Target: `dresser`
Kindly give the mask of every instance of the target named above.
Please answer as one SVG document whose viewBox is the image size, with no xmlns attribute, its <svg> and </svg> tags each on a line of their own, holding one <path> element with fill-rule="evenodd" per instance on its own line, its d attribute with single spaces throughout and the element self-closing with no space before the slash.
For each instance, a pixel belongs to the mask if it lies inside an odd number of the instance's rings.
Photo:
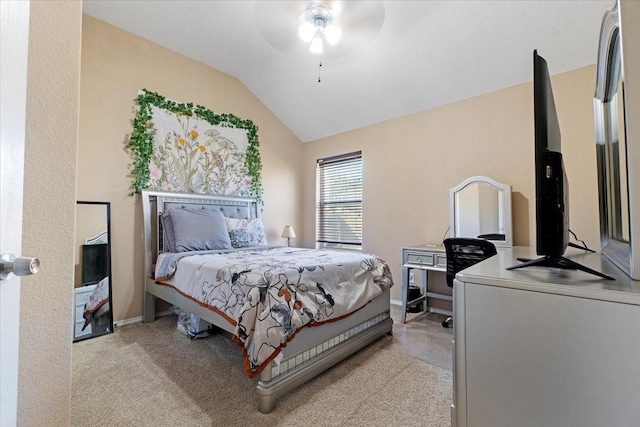
<svg viewBox="0 0 640 427">
<path fill-rule="evenodd" d="M 518 263 L 517 258 L 536 258 L 535 248 L 516 247 L 499 251 L 497 255 L 458 273 L 454 286 L 454 387 L 452 411 L 452 427 L 566 427 L 637 426 L 640 419 L 640 282 L 634 282 L 600 255 L 576 251 L 567 255 L 572 260 L 615 277 L 615 281 L 604 280 L 580 271 L 535 267 L 509 271 L 504 269 Z"/>
<path fill-rule="evenodd" d="M 82 338 L 92 333 L 92 325 L 90 324 L 83 330 L 82 330 L 85 320 L 83 317 L 84 307 L 90 295 L 97 286 L 97 284 L 91 285 L 74 288 L 74 307 L 75 311 L 74 316 L 74 340 Z"/>
<path fill-rule="evenodd" d="M 425 311 L 427 308 L 427 299 L 430 298 L 452 301 L 452 296 L 438 293 L 430 292 L 428 286 L 428 271 L 435 271 L 446 272 L 446 255 L 444 246 L 440 245 L 419 245 L 402 248 L 402 311 L 401 320 L 403 324 L 406 322 L 407 307 L 422 303 Z M 411 271 L 415 269 L 422 270 L 422 295 L 409 301 L 408 302 Z M 442 314 L 450 315 L 452 313 L 444 310 Z"/>
</svg>

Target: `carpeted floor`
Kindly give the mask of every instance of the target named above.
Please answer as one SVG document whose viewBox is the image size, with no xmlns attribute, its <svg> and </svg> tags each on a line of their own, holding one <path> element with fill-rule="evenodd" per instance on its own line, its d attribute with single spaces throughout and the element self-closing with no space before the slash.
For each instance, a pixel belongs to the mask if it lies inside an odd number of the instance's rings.
<svg viewBox="0 0 640 427">
<path fill-rule="evenodd" d="M 384 337 L 302 386 L 279 399 L 275 410 L 270 414 L 258 413 L 255 392 L 256 380 L 249 380 L 243 372 L 240 350 L 227 338 L 218 334 L 193 342 L 176 330 L 174 316 L 168 316 L 150 324 L 136 324 L 119 328 L 113 334 L 75 343 L 73 347 L 72 426 L 301 426 L 449 426 L 452 391 L 451 356 L 451 330 L 441 329 L 439 316 L 428 314 L 416 317 L 404 326 L 394 319 L 394 336 Z M 392 315 L 397 318 L 399 310 L 395 309 Z"/>
</svg>

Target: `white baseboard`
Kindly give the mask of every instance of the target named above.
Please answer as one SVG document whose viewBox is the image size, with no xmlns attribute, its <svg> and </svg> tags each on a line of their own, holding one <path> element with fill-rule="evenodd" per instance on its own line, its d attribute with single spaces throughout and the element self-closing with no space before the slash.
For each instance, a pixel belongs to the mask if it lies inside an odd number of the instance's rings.
<svg viewBox="0 0 640 427">
<path fill-rule="evenodd" d="M 428 312 L 432 312 L 434 313 L 441 314 L 449 316 L 452 315 L 451 312 L 446 310 L 433 307 L 428 307 Z M 400 306 L 402 306 L 402 301 L 400 300 L 390 299 L 390 304 Z"/>
<path fill-rule="evenodd" d="M 118 328 L 119 327 L 128 325 L 142 322 L 142 316 L 138 316 L 136 317 L 122 320 L 114 322 L 114 328 Z M 156 313 L 156 317 L 162 317 L 173 314 L 173 311 L 169 310 L 158 313 Z"/>
</svg>

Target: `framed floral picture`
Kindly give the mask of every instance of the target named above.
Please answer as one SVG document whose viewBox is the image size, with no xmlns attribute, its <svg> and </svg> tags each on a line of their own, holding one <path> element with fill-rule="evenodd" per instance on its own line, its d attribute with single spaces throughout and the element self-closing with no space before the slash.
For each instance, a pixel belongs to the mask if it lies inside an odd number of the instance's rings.
<svg viewBox="0 0 640 427">
<path fill-rule="evenodd" d="M 134 121 L 134 130 L 127 145 L 133 156 L 131 196 L 144 188 L 157 190 L 206 194 L 250 196 L 261 199 L 261 164 L 257 128 L 250 120 L 244 120 L 230 114 L 218 114 L 202 106 L 171 101 L 156 93 L 144 89 L 137 95 L 138 113 Z"/>
</svg>

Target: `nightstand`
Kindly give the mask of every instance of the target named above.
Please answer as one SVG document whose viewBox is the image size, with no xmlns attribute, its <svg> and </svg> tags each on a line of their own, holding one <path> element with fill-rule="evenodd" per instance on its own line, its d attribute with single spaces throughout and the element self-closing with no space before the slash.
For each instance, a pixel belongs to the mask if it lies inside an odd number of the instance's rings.
<svg viewBox="0 0 640 427">
<path fill-rule="evenodd" d="M 75 288 L 74 289 L 75 297 L 74 328 L 74 339 L 76 340 L 92 333 L 92 326 L 90 323 L 83 331 L 82 328 L 84 326 L 85 320 L 83 316 L 85 303 L 88 302 L 89 297 L 97 285 L 91 285 Z"/>
</svg>

